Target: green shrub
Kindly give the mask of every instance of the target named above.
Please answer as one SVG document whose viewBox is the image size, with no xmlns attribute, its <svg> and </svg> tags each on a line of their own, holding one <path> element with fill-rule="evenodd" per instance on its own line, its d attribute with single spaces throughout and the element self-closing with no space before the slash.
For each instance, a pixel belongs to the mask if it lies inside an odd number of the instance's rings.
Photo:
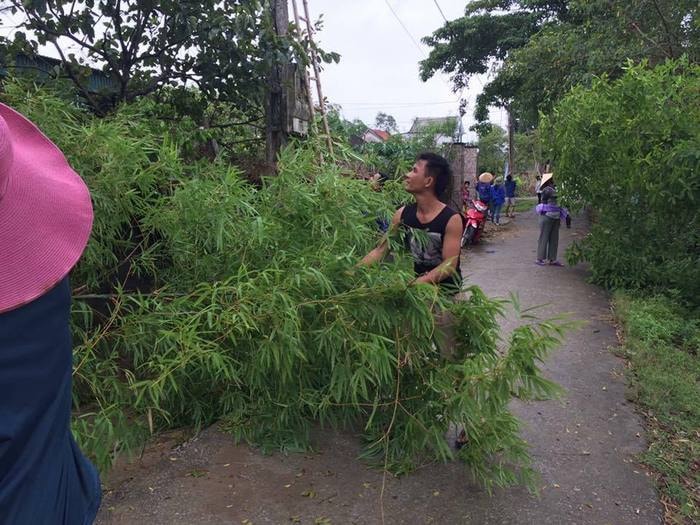
<svg viewBox="0 0 700 525">
<path fill-rule="evenodd" d="M 551 148 L 556 170 L 555 178 L 566 202 L 574 208 L 586 206 L 594 210 L 596 219 L 588 236 L 569 252 L 570 262 L 585 260 L 590 261 L 593 281 L 610 288 L 669 288 L 678 290 L 684 300 L 696 301 L 700 294 L 700 154 L 700 66 L 681 60 L 668 62 L 650 70 L 646 64 L 630 66 L 621 78 L 613 82 L 603 78 L 594 82 L 590 89 L 578 87 L 559 103 L 543 125 L 545 140 Z"/>
</svg>

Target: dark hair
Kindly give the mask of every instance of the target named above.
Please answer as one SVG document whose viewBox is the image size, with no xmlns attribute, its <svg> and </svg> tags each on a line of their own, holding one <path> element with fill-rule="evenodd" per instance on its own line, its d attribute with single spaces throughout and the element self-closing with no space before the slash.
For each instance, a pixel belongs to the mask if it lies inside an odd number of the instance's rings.
<svg viewBox="0 0 700 525">
<path fill-rule="evenodd" d="M 447 160 L 443 157 L 437 154 L 430 152 L 423 152 L 416 159 L 426 161 L 426 169 L 428 176 L 433 177 L 435 180 L 434 190 L 437 197 L 441 197 L 448 186 L 451 175 L 451 169 Z"/>
<path fill-rule="evenodd" d="M 509 174 L 506 176 L 506 180 L 510 181 L 511 179 L 512 181 L 512 176 L 513 175 Z"/>
</svg>

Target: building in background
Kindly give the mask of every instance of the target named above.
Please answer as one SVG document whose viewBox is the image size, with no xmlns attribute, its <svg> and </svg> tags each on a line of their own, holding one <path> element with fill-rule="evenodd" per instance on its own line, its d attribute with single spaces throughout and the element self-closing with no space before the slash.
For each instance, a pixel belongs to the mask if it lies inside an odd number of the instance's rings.
<svg viewBox="0 0 700 525">
<path fill-rule="evenodd" d="M 61 60 L 40 55 L 30 56 L 19 52 L 19 54 L 0 56 L 0 79 L 12 76 L 33 78 L 41 82 L 47 82 L 57 79 L 68 79 Z M 98 69 L 90 68 L 90 73 L 86 77 L 86 85 L 88 90 L 94 93 L 102 93 L 118 90 L 118 85 L 109 75 Z"/>
<path fill-rule="evenodd" d="M 434 141 L 439 146 L 455 143 L 461 143 L 463 140 L 464 130 L 461 118 L 453 116 L 447 117 L 439 117 L 415 118 L 410 129 L 405 135 L 409 139 L 428 133 L 434 134 Z"/>
<path fill-rule="evenodd" d="M 389 139 L 391 135 L 387 132 L 383 130 L 378 129 L 374 129 L 368 128 L 362 136 L 362 140 L 366 143 L 381 143 L 385 142 Z"/>
</svg>

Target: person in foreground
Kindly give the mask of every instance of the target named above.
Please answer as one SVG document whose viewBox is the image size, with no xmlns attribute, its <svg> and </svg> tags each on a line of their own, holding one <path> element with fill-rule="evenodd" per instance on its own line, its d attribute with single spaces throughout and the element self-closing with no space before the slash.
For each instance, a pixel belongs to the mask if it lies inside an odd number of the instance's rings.
<svg viewBox="0 0 700 525">
<path fill-rule="evenodd" d="M 71 406 L 72 346 L 70 330 L 70 289 L 67 275 L 84 250 L 92 227 L 92 203 L 86 186 L 68 164 L 62 153 L 28 120 L 7 106 L 0 104 L 0 522 L 4 525 L 89 525 L 94 521 L 101 499 L 100 481 L 96 470 L 78 449 L 70 430 Z"/>
<path fill-rule="evenodd" d="M 557 196 L 552 173 L 543 174 L 540 188 L 541 194 L 541 203 L 537 205 L 536 210 L 539 216 L 540 233 L 538 241 L 537 256 L 536 264 L 542 266 L 546 265 L 559 266 L 563 266 L 557 259 L 558 244 L 561 219 L 565 219 L 568 229 L 571 224 L 570 215 L 566 209 L 557 205 Z"/>
<path fill-rule="evenodd" d="M 426 283 L 440 285 L 447 293 L 456 294 L 461 289 L 460 256 L 460 241 L 463 228 L 463 221 L 461 215 L 438 199 L 448 186 L 450 175 L 450 168 L 446 159 L 434 153 L 424 153 L 419 155 L 411 170 L 405 175 L 404 184 L 406 191 L 413 195 L 415 202 L 397 209 L 392 219 L 391 229 L 405 228 L 414 262 L 415 283 Z M 389 242 L 385 237 L 380 244 L 363 258 L 360 264 L 368 265 L 382 260 L 389 250 Z M 421 239 L 411 232 L 421 230 L 426 233 L 427 239 Z"/>
<path fill-rule="evenodd" d="M 415 203 L 401 207 L 394 213 L 391 229 L 405 228 L 414 263 L 414 269 L 416 276 L 414 283 L 426 283 L 440 286 L 447 294 L 454 295 L 460 291 L 462 279 L 460 268 L 460 241 L 464 226 L 463 219 L 459 213 L 441 202 L 439 198 L 447 187 L 450 177 L 450 169 L 447 160 L 435 153 L 424 153 L 419 155 L 411 171 L 405 175 L 404 185 L 406 190 L 415 197 Z M 454 339 L 453 318 L 447 310 L 434 312 L 438 347 L 443 357 L 451 357 L 454 347 Z M 386 236 L 379 245 L 363 258 L 360 264 L 368 265 L 380 261 L 387 253 L 390 248 Z M 461 430 L 455 443 L 456 448 L 461 448 L 467 441 L 466 431 Z M 420 239 L 413 233 L 416 229 L 426 232 L 427 239 Z"/>
</svg>

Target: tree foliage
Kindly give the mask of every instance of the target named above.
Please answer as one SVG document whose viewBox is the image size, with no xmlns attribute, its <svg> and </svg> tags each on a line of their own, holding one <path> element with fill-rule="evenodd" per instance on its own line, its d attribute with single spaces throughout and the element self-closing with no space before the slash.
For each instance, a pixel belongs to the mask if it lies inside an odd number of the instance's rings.
<svg viewBox="0 0 700 525">
<path fill-rule="evenodd" d="M 432 123 L 423 127 L 411 135 L 394 134 L 387 141 L 380 143 L 370 143 L 364 144 L 359 148 L 367 163 L 379 171 L 395 178 L 400 178 L 411 168 L 417 156 L 422 152 L 431 151 L 447 156 L 448 152 L 444 144 L 439 143 L 439 138 L 453 135 L 456 123 L 451 121 Z"/>
<path fill-rule="evenodd" d="M 396 472 L 405 472 L 424 460 L 447 460 L 456 456 L 444 439 L 451 424 L 465 425 L 471 439 L 458 455 L 487 486 L 531 479 L 526 448 L 508 404 L 514 395 L 525 398 L 552 394 L 556 388 L 542 377 L 537 365 L 560 340 L 562 325 L 539 321 L 520 308 L 522 322 L 501 342 L 498 322 L 505 302 L 487 298 L 476 286 L 467 289 L 465 302 L 447 302 L 433 286 L 409 286 L 413 276 L 410 258 L 399 249 L 401 238 L 392 240 L 397 256 L 382 267 L 356 269 L 356 260 L 377 241 L 375 209 L 388 215 L 394 209 L 387 192 L 374 192 L 365 181 L 339 176 L 338 166 L 318 163 L 314 146 L 286 148 L 280 163 L 280 174 L 257 188 L 244 181 L 237 169 L 221 162 L 189 161 L 180 154 L 189 130 L 168 129 L 144 116 L 142 105 L 125 105 L 101 120 L 43 93 L 9 90 L 3 97 L 36 121 L 61 147 L 92 189 L 96 215 L 95 228 L 85 256 L 73 274 L 75 351 L 74 386 L 74 430 L 82 446 L 105 468 L 118 451 L 135 447 L 151 432 L 186 425 L 200 427 L 221 419 L 236 439 L 268 448 L 289 450 L 308 447 L 311 425 L 319 424 L 357 428 L 364 436 L 366 456 L 379 459 Z M 433 309 L 449 309 L 456 318 L 458 344 L 451 359 L 443 358 L 435 345 Z"/>
<path fill-rule="evenodd" d="M 506 157 L 505 150 L 507 139 L 506 132 L 500 127 L 496 125 L 489 125 L 481 129 L 478 144 L 479 151 L 478 156 L 478 164 L 477 169 L 478 173 L 486 172 L 490 172 L 496 175 L 502 173 L 504 169 Z"/>
<path fill-rule="evenodd" d="M 398 133 L 398 127 L 396 121 L 394 117 L 386 113 L 382 112 L 378 112 L 375 118 L 375 126 L 379 129 L 383 130 L 390 133 Z"/>
<path fill-rule="evenodd" d="M 588 236 L 574 247 L 569 259 L 590 261 L 593 280 L 610 288 L 669 288 L 677 290 L 686 299 L 696 301 L 700 294 L 700 216 L 697 211 L 700 198 L 700 133 L 697 124 L 700 119 L 700 67 L 683 60 L 668 62 L 649 70 L 645 64 L 628 67 L 624 75 L 614 82 L 604 78 L 595 81 L 590 89 L 576 88 L 558 104 L 543 128 L 546 143 L 551 148 L 553 161 L 557 167 L 556 177 L 567 201 L 574 207 L 589 206 L 596 212 L 596 220 Z"/>
<path fill-rule="evenodd" d="M 336 139 L 346 142 L 349 142 L 351 138 L 360 138 L 367 131 L 368 127 L 361 119 L 354 119 L 350 121 L 344 118 L 342 114 L 342 108 L 338 105 L 330 104 L 327 109 L 327 119 L 331 133 Z"/>
<path fill-rule="evenodd" d="M 524 130 L 537 124 L 539 111 L 546 112 L 575 85 L 590 83 L 595 75 L 607 74 L 611 79 L 621 75 L 627 58 L 638 62 L 645 59 L 652 65 L 687 53 L 692 63 L 700 59 L 700 8 L 694 0 L 646 0 L 635 2 L 624 0 L 565 0 L 557 1 L 535 0 L 507 1 L 485 0 L 467 4 L 464 17 L 447 23 L 424 41 L 432 47 L 429 57 L 421 63 L 421 75 L 424 80 L 441 71 L 451 74 L 456 89 L 466 86 L 470 76 L 488 72 L 491 67 L 497 72 L 478 98 L 475 113 L 477 120 L 487 120 L 490 105 L 510 108 Z"/>
<path fill-rule="evenodd" d="M 263 104 L 267 74 L 272 63 L 294 59 L 307 64 L 305 49 L 310 42 L 279 37 L 274 32 L 266 2 L 259 0 L 202 1 L 92 0 L 77 2 L 70 0 L 9 0 L 3 3 L 12 14 L 20 17 L 20 30 L 14 33 L 12 49 L 35 53 L 47 45 L 60 56 L 65 70 L 85 100 L 96 110 L 102 112 L 116 102 L 129 101 L 150 93 L 158 92 L 174 101 L 180 109 L 189 113 L 201 111 L 214 100 L 233 103 L 241 113 L 260 112 Z M 86 82 L 91 67 L 102 69 L 114 84 L 100 91 L 93 90 Z M 336 54 L 319 52 L 322 60 L 338 60 Z"/>
</svg>

